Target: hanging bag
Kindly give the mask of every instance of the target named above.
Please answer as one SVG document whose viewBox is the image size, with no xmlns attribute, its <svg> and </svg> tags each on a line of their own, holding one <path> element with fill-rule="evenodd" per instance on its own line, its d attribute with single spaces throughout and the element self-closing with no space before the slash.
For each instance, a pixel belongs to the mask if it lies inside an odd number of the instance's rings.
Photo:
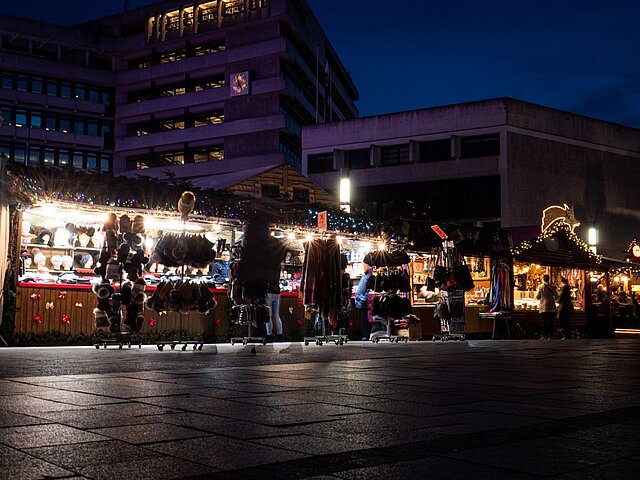
<svg viewBox="0 0 640 480">
<path fill-rule="evenodd" d="M 472 290 L 475 286 L 471 274 L 470 270 L 464 259 L 463 255 L 458 252 L 457 256 L 458 256 L 454 269 L 454 275 L 457 285 L 457 287 L 461 289 L 466 292 Z"/>
</svg>

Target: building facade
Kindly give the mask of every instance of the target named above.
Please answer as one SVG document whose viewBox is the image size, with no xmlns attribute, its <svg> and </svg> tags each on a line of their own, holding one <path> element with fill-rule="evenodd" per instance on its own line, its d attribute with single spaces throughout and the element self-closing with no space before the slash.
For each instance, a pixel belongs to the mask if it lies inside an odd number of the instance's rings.
<svg viewBox="0 0 640 480">
<path fill-rule="evenodd" d="M 357 208 L 364 208 L 380 221 L 399 217 L 480 225 L 510 227 L 540 225 L 543 209 L 551 205 L 572 205 L 581 224 L 576 233 L 585 240 L 588 227 L 598 228 L 600 252 L 619 258 L 631 240 L 640 234 L 640 197 L 636 194 L 640 180 L 640 130 L 512 99 L 504 98 L 361 118 L 331 124 L 306 127 L 303 131 L 303 173 L 326 190 L 337 192 L 340 178 L 349 177 L 351 185 L 351 204 Z"/>
<path fill-rule="evenodd" d="M 307 124 L 356 118 L 357 90 L 305 0 L 223 0 L 186 2 L 170 0 L 68 28 L 0 14 L 0 105 L 4 122 L 0 129 L 0 149 L 11 161 L 34 165 L 56 165 L 128 175 L 142 174 L 162 178 L 169 172 L 179 178 L 196 180 L 200 186 L 217 188 L 216 176 L 253 168 L 288 164 L 301 169 L 301 129 Z"/>
</svg>

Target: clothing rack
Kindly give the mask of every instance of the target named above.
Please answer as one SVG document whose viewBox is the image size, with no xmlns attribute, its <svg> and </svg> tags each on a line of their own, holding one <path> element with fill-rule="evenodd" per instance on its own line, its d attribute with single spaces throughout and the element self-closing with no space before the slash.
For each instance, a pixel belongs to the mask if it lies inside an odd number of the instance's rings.
<svg viewBox="0 0 640 480">
<path fill-rule="evenodd" d="M 252 323 L 257 320 L 258 315 L 254 312 L 258 306 L 257 304 L 244 304 L 239 306 L 242 312 L 246 315 L 247 327 L 247 335 L 240 337 L 231 337 L 230 341 L 231 345 L 235 345 L 235 343 L 240 343 L 244 346 L 248 345 L 249 343 L 266 345 L 267 342 L 266 337 L 260 336 L 252 336 Z M 270 307 L 264 304 L 263 307 L 269 309 L 270 314 Z"/>
<path fill-rule="evenodd" d="M 447 315 L 440 317 L 441 330 L 440 334 L 435 334 L 432 339 L 434 342 L 438 340 L 445 342 L 452 340 L 462 341 L 465 340 L 465 325 L 464 290 L 457 288 L 451 291 L 444 289 L 440 284 L 439 303 L 443 302 L 446 306 Z M 445 271 L 450 274 L 456 266 L 462 265 L 465 262 L 462 256 L 455 246 L 453 241 L 447 240 L 442 241 L 442 249 L 436 260 L 436 266 L 444 267 Z M 462 258 L 462 262 L 458 259 Z"/>
<path fill-rule="evenodd" d="M 156 346 L 159 351 L 163 351 L 164 347 L 168 345 L 172 351 L 179 345 L 181 345 L 181 350 L 185 351 L 190 344 L 193 350 L 202 350 L 205 342 L 199 341 L 182 341 L 183 325 L 183 313 L 180 311 L 179 318 L 179 331 L 178 340 L 168 341 L 156 341 Z M 181 278 L 184 283 L 186 264 L 181 264 Z M 186 238 L 186 220 L 184 220 L 183 225 L 182 238 Z"/>
</svg>

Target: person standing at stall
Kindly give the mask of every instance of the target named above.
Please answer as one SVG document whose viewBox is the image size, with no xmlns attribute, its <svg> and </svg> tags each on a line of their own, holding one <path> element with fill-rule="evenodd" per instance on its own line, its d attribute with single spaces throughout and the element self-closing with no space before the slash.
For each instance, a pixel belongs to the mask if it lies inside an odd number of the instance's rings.
<svg viewBox="0 0 640 480">
<path fill-rule="evenodd" d="M 230 279 L 230 252 L 226 250 L 221 252 L 221 256 L 220 260 L 215 260 L 210 266 L 210 274 L 213 280 L 217 284 L 227 284 Z"/>
<path fill-rule="evenodd" d="M 367 283 L 372 274 L 373 269 L 368 263 L 363 263 L 364 273 L 359 282 L 355 294 L 355 306 L 359 313 L 360 325 L 363 332 L 363 341 L 368 341 L 371 333 L 371 325 L 368 319 L 368 294 Z"/>
<path fill-rule="evenodd" d="M 559 321 L 563 336 L 561 337 L 562 341 L 566 338 L 571 338 L 570 319 L 574 309 L 571 298 L 571 294 L 567 278 L 561 275 L 559 276 L 560 292 L 558 300 L 558 304 L 557 317 Z"/>
<path fill-rule="evenodd" d="M 551 339 L 554 334 L 555 324 L 554 326 L 554 321 L 556 314 L 556 306 L 555 301 L 557 298 L 557 293 L 554 287 L 550 283 L 550 276 L 546 273 L 543 277 L 543 283 L 538 288 L 536 297 L 539 301 L 539 312 L 541 315 L 543 324 L 542 327 L 542 334 L 540 339 Z"/>
</svg>

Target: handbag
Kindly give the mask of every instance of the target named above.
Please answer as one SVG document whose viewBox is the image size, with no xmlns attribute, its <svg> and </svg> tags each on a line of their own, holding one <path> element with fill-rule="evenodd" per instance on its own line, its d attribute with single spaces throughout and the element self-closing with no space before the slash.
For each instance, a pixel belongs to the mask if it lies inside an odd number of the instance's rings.
<svg viewBox="0 0 640 480">
<path fill-rule="evenodd" d="M 454 267 L 453 272 L 458 288 L 460 288 L 466 292 L 467 291 L 472 290 L 475 286 L 468 265 L 465 263 Z"/>
</svg>

